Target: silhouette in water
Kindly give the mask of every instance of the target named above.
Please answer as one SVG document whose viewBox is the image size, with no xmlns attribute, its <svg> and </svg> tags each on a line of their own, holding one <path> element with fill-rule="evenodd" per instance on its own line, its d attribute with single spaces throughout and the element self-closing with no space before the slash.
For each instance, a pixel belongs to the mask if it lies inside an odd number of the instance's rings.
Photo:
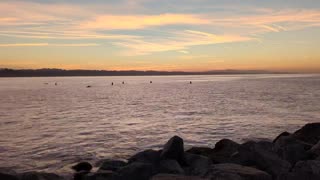
<svg viewBox="0 0 320 180">
<path fill-rule="evenodd" d="M 91 88 L 90 84 L 89 86 L 88 84 L 87 88 Z"/>
<path fill-rule="evenodd" d="M 124 84 L 124 81 L 121 83 Z"/>
<path fill-rule="evenodd" d="M 192 84 L 192 81 L 190 81 L 190 84 Z"/>
<path fill-rule="evenodd" d="M 154 82 L 150 81 L 150 85 L 151 84 Z"/>
<path fill-rule="evenodd" d="M 112 81 L 111 85 L 113 86 L 114 84 Z"/>
<path fill-rule="evenodd" d="M 55 82 L 55 86 L 57 86 L 57 82 Z"/>
</svg>

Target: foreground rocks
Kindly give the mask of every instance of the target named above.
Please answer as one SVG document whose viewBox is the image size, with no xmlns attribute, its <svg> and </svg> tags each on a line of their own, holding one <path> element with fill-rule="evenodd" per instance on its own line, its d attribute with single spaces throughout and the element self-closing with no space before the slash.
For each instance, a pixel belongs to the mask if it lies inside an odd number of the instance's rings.
<svg viewBox="0 0 320 180">
<path fill-rule="evenodd" d="M 147 150 L 140 152 L 125 160 L 114 160 L 108 159 L 100 161 L 95 168 L 88 162 L 81 162 L 73 166 L 74 174 L 72 179 L 77 180 L 182 180 L 320 180 L 320 123 L 312 123 L 306 125 L 292 134 L 287 132 L 282 133 L 275 138 L 272 142 L 264 141 L 250 141 L 240 144 L 228 139 L 224 139 L 216 143 L 215 148 L 203 147 L 194 147 L 185 151 L 183 139 L 177 136 L 172 137 L 163 147 L 161 150 Z M 8 170 L 0 170 L 0 180 L 62 180 L 66 178 L 50 173 L 31 172 L 19 174 Z"/>
</svg>

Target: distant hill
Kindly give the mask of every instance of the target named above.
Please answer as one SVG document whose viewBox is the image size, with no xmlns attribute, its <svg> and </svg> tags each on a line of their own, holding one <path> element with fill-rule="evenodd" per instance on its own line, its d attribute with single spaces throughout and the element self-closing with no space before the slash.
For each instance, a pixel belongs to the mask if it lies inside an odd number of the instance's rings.
<svg viewBox="0 0 320 180">
<path fill-rule="evenodd" d="M 208 75 L 231 74 L 276 74 L 281 72 L 275 72 L 255 70 L 220 70 L 200 72 L 194 72 L 172 71 L 138 71 L 134 70 L 124 71 L 119 71 L 97 70 L 75 70 L 53 69 L 12 69 L 4 68 L 0 70 L 0 77 L 45 77 L 68 76 L 139 76 L 162 75 Z"/>
</svg>

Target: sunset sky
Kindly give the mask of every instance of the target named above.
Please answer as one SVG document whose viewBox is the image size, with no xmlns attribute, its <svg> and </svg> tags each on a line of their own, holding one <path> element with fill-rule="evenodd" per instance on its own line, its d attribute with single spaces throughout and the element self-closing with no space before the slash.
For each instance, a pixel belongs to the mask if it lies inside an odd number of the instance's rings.
<svg viewBox="0 0 320 180">
<path fill-rule="evenodd" d="M 122 70 L 168 70 L 201 71 L 223 69 L 248 69 L 306 72 L 320 72 L 320 0 L 314 0 L 26 0 L 22 1 L 10 0 L 0 0 L 0 68 L 54 68 L 77 69 Z"/>
</svg>

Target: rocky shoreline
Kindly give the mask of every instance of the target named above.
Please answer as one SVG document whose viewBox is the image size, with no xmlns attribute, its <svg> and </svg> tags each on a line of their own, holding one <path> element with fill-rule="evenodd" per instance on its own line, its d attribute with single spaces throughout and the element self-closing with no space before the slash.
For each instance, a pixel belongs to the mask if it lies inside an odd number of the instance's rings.
<svg viewBox="0 0 320 180">
<path fill-rule="evenodd" d="M 138 153 L 129 158 L 127 161 L 106 159 L 108 160 L 102 160 L 97 170 L 93 171 L 93 166 L 87 162 L 81 162 L 72 167 L 75 172 L 72 179 L 77 180 L 178 180 L 320 180 L 320 123 L 309 123 L 293 133 L 284 132 L 277 136 L 272 142 L 266 141 L 250 141 L 240 144 L 228 139 L 223 139 L 216 143 L 214 148 L 202 147 L 194 147 L 185 151 L 183 139 L 177 136 L 172 137 L 164 146 L 162 150 L 146 150 Z M 0 172 L 0 180 L 65 180 L 65 178 L 53 173 L 34 172 L 16 173 L 11 170 L 2 170 Z"/>
</svg>

